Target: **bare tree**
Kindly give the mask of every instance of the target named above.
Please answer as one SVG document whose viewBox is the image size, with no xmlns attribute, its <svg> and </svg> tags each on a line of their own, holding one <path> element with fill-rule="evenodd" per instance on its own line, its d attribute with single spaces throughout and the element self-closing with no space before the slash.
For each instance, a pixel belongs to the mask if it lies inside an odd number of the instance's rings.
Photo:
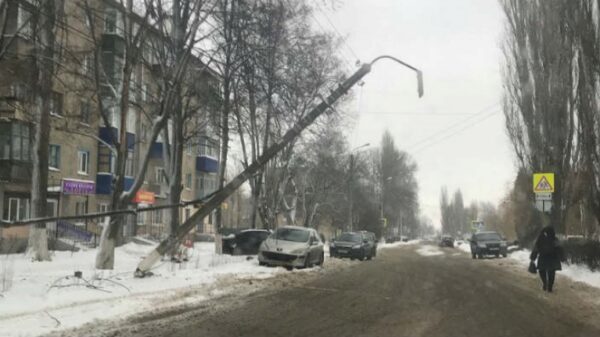
<svg viewBox="0 0 600 337">
<path fill-rule="evenodd" d="M 326 34 L 317 34 L 311 31 L 307 18 L 310 10 L 302 1 L 292 6 L 286 6 L 280 1 L 259 1 L 254 9 L 256 15 L 249 30 L 245 31 L 243 47 L 248 58 L 243 64 L 241 71 L 241 79 L 236 87 L 235 115 L 238 135 L 241 141 L 244 162 L 246 166 L 263 153 L 268 146 L 279 139 L 288 128 L 310 110 L 316 98 L 330 85 L 341 77 L 335 55 L 336 41 Z M 256 176 L 250 181 L 253 209 L 251 219 L 252 227 L 256 225 L 257 214 L 265 227 L 276 227 L 279 214 L 285 215 L 288 223 L 295 223 L 295 217 L 298 194 L 297 183 L 289 165 L 293 157 L 296 142 L 292 142 Z"/>
<path fill-rule="evenodd" d="M 572 168 L 574 158 L 575 108 L 573 66 L 575 51 L 569 31 L 569 17 L 563 14 L 570 11 L 573 2 L 565 0 L 535 1 L 500 0 L 507 22 L 504 50 L 506 63 L 504 78 L 505 86 L 504 111 L 508 133 L 520 165 L 530 173 L 546 171 L 555 173 L 556 187 L 553 197 L 553 206 L 550 216 L 550 223 L 557 227 L 559 232 L 564 232 L 564 212 L 570 201 L 569 185 L 567 179 Z"/>
<path fill-rule="evenodd" d="M 168 199 L 170 204 L 180 204 L 183 186 L 182 169 L 184 147 L 198 145 L 198 137 L 207 130 L 210 118 L 209 114 L 211 93 L 212 88 L 216 86 L 210 78 L 211 74 L 210 69 L 199 60 L 203 53 L 198 46 L 207 37 L 202 32 L 201 27 L 212 12 L 214 4 L 212 1 L 175 0 L 167 7 L 163 7 L 161 2 L 155 9 L 156 15 L 161 23 L 156 27 L 164 38 L 153 40 L 153 48 L 165 52 L 157 54 L 158 65 L 160 69 L 156 77 L 158 81 L 161 94 L 171 92 L 173 105 L 169 107 L 170 111 L 169 123 L 165 124 L 162 130 L 163 157 L 165 166 L 165 178 L 169 187 Z M 180 208 L 171 208 L 169 220 L 171 234 L 176 231 L 180 221 Z M 185 68 L 192 70 L 185 73 L 178 79 L 172 76 L 183 64 Z"/>
<path fill-rule="evenodd" d="M 46 0 L 35 3 L 36 12 L 32 13 L 34 23 L 34 50 L 35 60 L 33 73 L 35 77 L 31 90 L 33 103 L 34 139 L 32 152 L 33 156 L 33 165 L 31 189 L 31 218 L 46 216 L 46 212 L 48 177 L 48 148 L 50 133 L 50 113 L 52 105 L 52 93 L 55 64 L 57 38 L 55 33 L 63 10 L 63 0 Z M 41 261 L 50 259 L 47 243 L 46 223 L 32 225 L 30 231 L 28 250 L 34 260 Z"/>
<path fill-rule="evenodd" d="M 166 20 L 172 20 L 171 16 L 165 14 L 166 3 L 160 0 L 146 0 L 142 3 L 136 3 L 132 0 L 121 0 L 114 9 L 117 15 L 102 24 L 114 25 L 114 28 L 123 40 L 120 60 L 107 60 L 102 52 L 102 42 L 97 31 L 101 26 L 96 18 L 103 18 L 102 12 L 103 8 L 96 3 L 85 0 L 83 4 L 89 22 L 90 36 L 93 40 L 94 48 L 94 70 L 93 81 L 98 98 L 97 103 L 104 125 L 110 128 L 114 128 L 112 114 L 116 114 L 118 118 L 119 134 L 112 134 L 111 150 L 114 154 L 116 163 L 112 186 L 111 209 L 116 210 L 126 209 L 143 183 L 150 158 L 151 146 L 144 150 L 140 157 L 135 178 L 130 189 L 125 191 L 125 175 L 128 155 L 127 138 L 127 113 L 130 108 L 139 109 L 151 126 L 147 142 L 155 142 L 161 131 L 164 130 L 181 93 L 174 89 L 186 76 L 190 62 L 193 57 L 192 50 L 197 39 L 197 33 L 195 29 L 206 16 L 195 16 L 196 2 L 190 2 L 190 7 L 181 7 L 180 14 L 190 9 L 188 25 L 182 34 L 177 28 L 173 31 L 180 39 L 183 33 L 183 40 L 180 44 L 178 63 L 169 62 L 167 72 L 164 68 L 152 73 L 158 83 L 170 83 L 170 85 L 158 88 L 148 93 L 151 103 L 147 105 L 135 104 L 132 80 L 133 74 L 139 72 L 141 66 L 156 63 L 147 59 L 158 60 L 165 60 L 171 50 L 163 48 L 163 40 L 172 38 L 161 34 L 157 27 L 166 27 Z M 113 215 L 109 220 L 102 233 L 99 250 L 96 259 L 96 268 L 101 269 L 112 269 L 114 265 L 114 249 L 120 238 L 124 221 L 124 215 Z M 113 5 L 113 2 L 103 1 L 102 5 Z"/>
</svg>

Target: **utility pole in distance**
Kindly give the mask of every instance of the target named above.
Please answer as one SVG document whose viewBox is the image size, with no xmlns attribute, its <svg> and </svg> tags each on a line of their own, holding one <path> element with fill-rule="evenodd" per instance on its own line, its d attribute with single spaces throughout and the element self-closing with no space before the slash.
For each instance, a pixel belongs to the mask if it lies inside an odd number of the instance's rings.
<svg viewBox="0 0 600 337">
<path fill-rule="evenodd" d="M 306 128 L 313 123 L 315 119 L 328 109 L 353 86 L 371 71 L 372 65 L 376 62 L 382 59 L 389 59 L 401 64 L 417 72 L 418 88 L 419 97 L 423 96 L 423 83 L 421 71 L 391 56 L 384 55 L 376 58 L 371 62 L 367 64 L 363 64 L 356 72 L 337 87 L 328 97 L 302 118 L 290 129 L 286 132 L 280 141 L 273 144 L 255 161 L 211 197 L 189 218 L 184 223 L 180 225 L 176 232 L 170 234 L 168 238 L 164 240 L 149 254 L 139 263 L 135 272 L 135 277 L 144 277 L 154 264 L 160 260 L 161 256 L 168 252 L 174 247 L 180 243 L 190 230 L 194 228 L 195 224 L 209 214 L 232 194 L 245 182 L 260 170 L 268 161 L 274 157 L 286 146 L 290 143 Z"/>
</svg>

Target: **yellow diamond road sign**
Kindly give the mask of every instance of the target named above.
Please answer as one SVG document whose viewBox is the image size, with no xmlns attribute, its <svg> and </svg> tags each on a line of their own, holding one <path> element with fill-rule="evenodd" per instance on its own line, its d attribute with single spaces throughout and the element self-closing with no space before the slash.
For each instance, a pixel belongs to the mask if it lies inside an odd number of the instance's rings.
<svg viewBox="0 0 600 337">
<path fill-rule="evenodd" d="M 555 189 L 554 186 L 554 173 L 535 173 L 533 176 L 533 189 L 534 193 L 553 193 Z"/>
</svg>

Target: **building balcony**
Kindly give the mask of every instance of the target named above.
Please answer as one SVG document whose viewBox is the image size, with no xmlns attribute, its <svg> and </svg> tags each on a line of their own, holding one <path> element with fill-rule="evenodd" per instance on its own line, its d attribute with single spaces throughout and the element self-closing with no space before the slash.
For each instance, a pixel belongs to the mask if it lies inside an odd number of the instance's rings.
<svg viewBox="0 0 600 337">
<path fill-rule="evenodd" d="M 31 182 L 32 167 L 32 163 L 27 161 L 4 160 L 0 160 L 0 181 L 19 182 Z"/>
<path fill-rule="evenodd" d="M 108 127 L 104 126 L 99 128 L 99 133 L 98 135 L 101 140 L 109 144 L 114 144 L 113 139 L 118 139 L 118 129 L 114 127 Z M 126 135 L 127 149 L 132 150 L 135 146 L 135 134 L 127 132 Z"/>
<path fill-rule="evenodd" d="M 125 49 L 125 41 L 121 35 L 115 32 L 115 33 L 104 32 L 102 35 L 102 48 L 103 52 L 110 52 L 115 54 L 116 56 L 123 57 Z"/>
<path fill-rule="evenodd" d="M 96 177 L 96 194 L 103 195 L 110 195 L 112 192 L 112 184 L 113 174 L 109 173 L 98 173 Z M 134 177 L 125 177 L 124 187 L 126 191 L 132 188 L 134 181 Z"/>
<path fill-rule="evenodd" d="M 162 159 L 163 153 L 163 143 L 157 142 L 153 142 L 155 143 L 152 143 L 150 151 L 150 158 L 153 159 Z"/>
<path fill-rule="evenodd" d="M 217 173 L 219 168 L 219 164 L 218 160 L 212 157 L 202 155 L 196 157 L 196 171 L 212 173 Z"/>
</svg>

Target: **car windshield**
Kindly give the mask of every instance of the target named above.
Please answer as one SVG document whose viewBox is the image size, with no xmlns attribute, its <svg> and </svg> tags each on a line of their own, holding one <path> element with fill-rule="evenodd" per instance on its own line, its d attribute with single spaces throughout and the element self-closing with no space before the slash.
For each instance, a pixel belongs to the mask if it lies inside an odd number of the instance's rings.
<svg viewBox="0 0 600 337">
<path fill-rule="evenodd" d="M 501 238 L 499 234 L 497 233 L 481 233 L 476 235 L 478 241 L 479 240 L 501 240 Z"/>
<path fill-rule="evenodd" d="M 350 233 L 343 233 L 343 234 L 339 236 L 338 241 L 353 242 L 361 242 L 362 237 L 361 236 L 360 234 Z"/>
<path fill-rule="evenodd" d="M 279 228 L 273 233 L 272 238 L 274 239 L 287 241 L 298 242 L 307 242 L 309 238 L 309 234 L 310 234 L 308 230 L 297 229 L 291 228 Z"/>
</svg>

